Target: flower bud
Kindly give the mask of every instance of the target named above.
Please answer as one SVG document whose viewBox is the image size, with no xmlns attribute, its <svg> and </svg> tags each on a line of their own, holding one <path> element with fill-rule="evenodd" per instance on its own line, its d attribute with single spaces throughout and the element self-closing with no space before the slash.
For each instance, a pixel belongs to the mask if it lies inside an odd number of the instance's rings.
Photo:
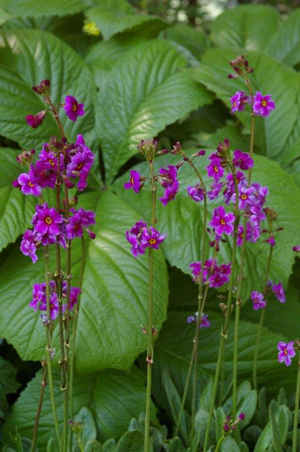
<svg viewBox="0 0 300 452">
<path fill-rule="evenodd" d="M 42 80 L 38 85 L 32 87 L 33 91 L 40 95 L 45 96 L 47 96 L 50 92 L 50 82 L 48 79 L 44 79 L 46 80 Z"/>
<path fill-rule="evenodd" d="M 173 147 L 172 151 L 171 152 L 172 154 L 177 155 L 182 153 L 182 147 L 180 142 L 177 142 Z"/>
<path fill-rule="evenodd" d="M 33 128 L 37 128 L 40 124 L 41 125 L 46 115 L 48 110 L 44 110 L 34 115 L 27 115 L 26 118 L 25 118 L 28 125 Z"/>
</svg>

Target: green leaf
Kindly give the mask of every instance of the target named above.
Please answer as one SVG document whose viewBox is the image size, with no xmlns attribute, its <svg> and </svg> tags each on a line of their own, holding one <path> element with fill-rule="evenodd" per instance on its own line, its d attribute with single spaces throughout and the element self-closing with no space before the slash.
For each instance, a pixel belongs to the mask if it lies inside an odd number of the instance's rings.
<svg viewBox="0 0 300 452">
<path fill-rule="evenodd" d="M 161 19 L 157 17 L 145 14 L 135 14 L 134 8 L 124 0 L 100 0 L 98 5 L 86 11 L 86 15 L 88 19 L 96 23 L 106 41 L 116 34 L 148 23 L 149 22 L 153 22 L 155 27 L 159 30 L 166 28 L 168 25 Z"/>
<path fill-rule="evenodd" d="M 277 158 L 286 145 L 297 122 L 297 116 L 298 108 L 297 101 L 299 89 L 299 76 L 293 69 L 264 54 L 248 50 L 247 55 L 249 61 L 249 65 L 255 69 L 250 75 L 252 87 L 254 91 L 260 91 L 264 94 L 271 94 L 276 103 L 276 110 L 271 113 L 268 118 L 256 117 L 255 122 L 255 144 L 260 147 L 261 152 L 272 158 Z M 195 79 L 204 84 L 218 96 L 229 108 L 230 104 L 230 99 L 237 90 L 246 91 L 245 83 L 241 78 L 235 79 L 228 79 L 227 75 L 230 71 L 229 61 L 236 57 L 236 52 L 228 49 L 212 49 L 204 54 L 203 59 L 204 64 L 194 70 Z M 248 109 L 245 111 L 235 115 L 246 127 L 249 132 L 250 126 L 250 114 Z M 300 136 L 297 130 L 297 134 L 293 135 L 293 143 Z M 289 145 L 293 145 L 292 141 Z"/>
<path fill-rule="evenodd" d="M 240 452 L 240 450 L 236 442 L 235 441 L 232 437 L 226 437 L 222 443 L 221 448 L 221 452 Z"/>
<path fill-rule="evenodd" d="M 90 439 L 85 446 L 84 451 L 85 452 L 103 452 L 103 449 L 100 443 L 94 439 Z"/>
<path fill-rule="evenodd" d="M 223 428 L 226 417 L 226 416 L 222 407 L 218 407 L 215 411 L 215 428 L 216 432 L 215 433 L 216 441 L 220 441 L 218 440 L 222 437 L 224 432 L 224 428 Z"/>
<path fill-rule="evenodd" d="M 17 189 L 12 186 L 12 181 L 16 179 L 22 171 L 21 165 L 16 162 L 16 158 L 19 153 L 19 151 L 7 148 L 0 148 L 0 232 L 0 251 L 7 246 L 7 244 L 14 242 L 17 238 L 28 226 L 31 220 L 34 209 L 35 199 L 30 196 L 25 196 Z"/>
<path fill-rule="evenodd" d="M 3 413 L 7 410 L 8 406 L 6 395 L 17 392 L 20 385 L 16 379 L 17 369 L 8 361 L 0 357 L 0 416 L 3 417 Z"/>
<path fill-rule="evenodd" d="M 0 118 L 1 134 L 11 140 L 17 141 L 20 146 L 27 148 L 32 147 L 39 148 L 43 143 L 48 141 L 51 135 L 58 135 L 59 132 L 53 116 L 49 113 L 42 125 L 35 130 L 28 126 L 25 120 L 26 114 L 35 114 L 47 107 L 40 97 L 32 91 L 31 87 L 37 84 L 43 79 L 48 78 L 51 82 L 51 97 L 54 103 L 64 102 L 65 96 L 72 94 L 81 102 L 85 104 L 85 115 L 74 123 L 68 119 L 63 111 L 61 115 L 62 122 L 65 128 L 66 135 L 69 140 L 75 140 L 78 133 L 82 133 L 91 146 L 95 143 L 93 102 L 96 92 L 92 75 L 83 61 L 73 50 L 56 37 L 45 32 L 34 30 L 26 30 L 6 31 L 2 30 L 0 36 L 0 50 L 1 68 L 0 93 L 2 100 L 0 108 Z"/>
<path fill-rule="evenodd" d="M 48 442 L 47 443 L 47 447 L 46 451 L 49 452 L 56 452 L 59 448 L 58 442 L 57 442 L 56 438 L 50 438 Z"/>
<path fill-rule="evenodd" d="M 125 233 L 140 217 L 137 213 L 110 191 L 103 192 L 99 198 L 91 193 L 81 196 L 79 200 L 79 205 L 96 211 L 97 224 L 94 228 L 96 239 L 87 243 L 82 295 L 76 346 L 76 368 L 83 372 L 99 370 L 109 367 L 125 369 L 129 369 L 134 360 L 147 346 L 147 337 L 141 333 L 141 324 L 147 325 L 148 281 L 148 255 L 142 256 L 137 259 L 131 255 L 130 247 L 125 238 Z M 13 345 L 24 360 L 38 360 L 45 354 L 45 335 L 39 313 L 32 310 L 28 305 L 32 296 L 32 284 L 44 280 L 44 264 L 42 256 L 34 266 L 28 257 L 23 256 L 17 246 L 2 263 L 0 279 L 0 292 L 3 314 L 0 319 L 0 328 L 2 335 Z M 168 289 L 167 269 L 162 252 L 156 250 L 154 259 L 155 263 L 154 280 L 154 324 L 160 327 L 166 316 Z M 72 272 L 74 276 L 71 284 L 76 286 L 82 258 L 80 240 L 73 241 L 72 258 Z M 51 268 L 54 268 L 55 251 L 50 247 Z M 54 348 L 59 349 L 55 328 Z M 66 252 L 62 251 L 63 258 Z"/>
<path fill-rule="evenodd" d="M 175 26 L 171 27 L 166 30 L 166 35 L 169 40 L 175 43 L 183 49 L 188 59 L 190 54 L 196 62 L 200 60 L 204 50 L 208 47 L 209 43 L 207 35 L 201 30 L 193 28 L 190 26 L 182 24 L 176 24 Z"/>
<path fill-rule="evenodd" d="M 114 438 L 107 440 L 103 445 L 103 452 L 115 452 L 116 448 L 116 442 Z"/>
<path fill-rule="evenodd" d="M 177 437 L 175 438 L 174 438 L 170 441 L 169 446 L 168 452 L 186 452 L 186 449 L 179 438 Z"/>
<path fill-rule="evenodd" d="M 270 418 L 274 415 L 274 419 L 269 422 L 268 423 L 259 438 L 255 448 L 253 452 L 263 452 L 267 450 L 271 442 L 276 442 L 281 441 L 281 445 L 285 442 L 287 435 L 289 425 L 289 421 L 288 408 L 284 406 L 280 406 L 277 410 L 275 414 L 270 410 L 269 411 Z M 274 425 L 272 425 L 272 421 L 274 423 L 275 420 L 277 427 L 280 431 L 275 433 L 276 438 L 275 441 L 273 436 L 274 430 Z M 280 441 L 279 439 L 278 432 L 280 436 Z"/>
<path fill-rule="evenodd" d="M 93 412 L 96 422 L 98 438 L 102 443 L 109 438 L 119 439 L 127 430 L 128 425 L 132 417 L 137 417 L 144 408 L 145 397 L 146 393 L 143 374 L 134 367 L 130 373 L 108 370 L 94 374 L 86 374 L 84 378 L 80 377 L 75 378 L 74 391 L 74 413 L 79 412 L 82 406 L 88 407 Z M 14 405 L 11 412 L 7 418 L 4 429 L 4 442 L 11 444 L 9 434 L 15 432 L 15 426 L 18 426 L 18 430 L 22 436 L 31 438 L 40 391 L 41 371 L 36 376 L 28 385 Z M 47 384 L 39 425 L 39 433 L 37 442 L 40 452 L 45 451 L 48 440 L 55 435 L 48 385 Z M 54 380 L 56 404 L 59 423 L 62 426 L 63 414 L 63 399 L 60 389 L 60 378 L 56 373 Z"/>
<path fill-rule="evenodd" d="M 288 17 L 286 21 L 284 21 L 277 31 L 272 37 L 268 44 L 267 53 L 279 60 L 291 65 L 292 66 L 296 66 L 300 61 L 299 53 L 300 49 L 300 35 L 299 28 L 300 12 L 298 8 L 297 10 L 292 12 Z"/>
<path fill-rule="evenodd" d="M 276 452 L 283 452 L 283 450 L 281 446 L 280 436 L 277 424 L 275 418 L 274 414 L 273 414 L 272 410 L 269 410 L 269 414 L 271 423 L 271 427 L 272 431 L 273 441 L 275 449 Z"/>
<path fill-rule="evenodd" d="M 300 232 L 298 226 L 300 222 L 300 191 L 292 177 L 280 168 L 279 164 L 261 156 L 255 156 L 252 180 L 270 188 L 267 200 L 268 206 L 278 213 L 277 225 L 285 228 L 276 236 L 277 242 L 272 260 L 270 279 L 276 282 L 281 282 L 286 286 L 290 276 L 295 257 L 292 248 L 296 243 L 300 243 Z M 164 208 L 160 202 L 157 211 L 161 232 L 167 233 L 167 238 L 163 244 L 163 249 L 165 256 L 172 266 L 176 266 L 186 273 L 190 274 L 189 264 L 200 259 L 203 206 L 196 203 L 187 196 L 186 190 L 187 186 L 197 184 L 197 179 L 190 167 L 184 165 L 179 171 L 180 190 L 175 200 Z M 254 245 L 246 247 L 245 283 L 243 287 L 243 300 L 247 300 L 250 296 L 252 290 L 263 290 L 262 277 L 265 273 L 267 261 L 267 246 L 262 239 Z M 120 197 L 122 197 L 145 217 L 149 218 L 150 210 L 146 201 L 149 189 L 146 185 L 138 196 L 134 193 L 124 192 L 123 183 L 129 176 L 126 175 L 114 184 L 115 189 Z M 229 262 L 231 258 L 231 244 L 222 244 L 220 253 L 223 262 Z M 204 179 L 208 183 L 205 167 L 207 163 L 206 157 L 197 161 L 197 165 Z M 172 163 L 169 155 L 156 159 L 156 171 L 161 166 Z M 145 163 L 134 167 L 144 175 L 148 174 Z M 209 204 L 208 222 L 216 204 Z M 180 163 L 174 156 L 174 164 Z"/>
<path fill-rule="evenodd" d="M 7 19 L 8 19 L 12 16 L 35 17 L 56 15 L 54 16 L 63 16 L 71 14 L 75 14 L 83 10 L 85 6 L 85 2 L 82 0 L 68 0 L 67 2 L 63 0 L 52 0 L 49 2 L 37 2 L 34 0 L 1 0 L 1 7 L 8 16 Z"/>
<path fill-rule="evenodd" d="M 81 423 L 83 427 L 82 440 L 83 444 L 87 443 L 90 440 L 95 440 L 97 435 L 96 427 L 94 419 L 92 414 L 87 407 L 82 407 L 78 414 L 75 416 L 74 421 L 79 422 Z"/>
<path fill-rule="evenodd" d="M 229 9 L 218 16 L 211 26 L 212 39 L 218 47 L 228 47 L 240 49 L 255 50 L 261 51 L 264 50 L 272 36 L 276 32 L 279 20 L 279 15 L 277 10 L 267 5 L 243 5 L 233 9 Z M 262 17 L 264 26 L 262 28 Z"/>
<path fill-rule="evenodd" d="M 197 450 L 196 447 L 197 447 L 199 443 L 203 446 L 205 435 L 206 428 L 208 420 L 209 414 L 208 416 L 208 411 L 201 409 L 199 409 L 196 414 L 195 419 L 195 437 L 193 443 L 194 449 L 192 450 Z"/>
<path fill-rule="evenodd" d="M 97 121 L 100 131 L 99 136 L 105 158 L 105 164 L 107 172 L 107 180 L 111 180 L 119 168 L 124 163 L 137 152 L 137 146 L 142 139 L 149 139 L 156 135 L 168 125 L 174 122 L 189 112 L 211 101 L 212 97 L 205 88 L 192 81 L 190 70 L 182 70 L 186 64 L 186 60 L 182 55 L 178 54 L 172 44 L 166 41 L 149 41 L 130 53 L 127 59 L 117 64 L 111 72 L 110 77 L 99 97 L 97 108 Z M 138 73 L 138 77 L 134 76 Z"/>
<path fill-rule="evenodd" d="M 129 431 L 124 434 L 118 443 L 117 447 L 116 452 L 143 452 L 144 446 L 144 437 L 143 433 L 139 430 L 132 430 L 134 431 Z"/>
</svg>

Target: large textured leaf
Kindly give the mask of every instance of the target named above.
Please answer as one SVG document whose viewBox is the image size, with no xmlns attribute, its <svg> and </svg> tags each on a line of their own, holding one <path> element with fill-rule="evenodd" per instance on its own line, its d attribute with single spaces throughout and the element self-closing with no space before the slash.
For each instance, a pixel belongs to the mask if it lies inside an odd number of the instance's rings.
<svg viewBox="0 0 300 452">
<path fill-rule="evenodd" d="M 62 16 L 70 14 L 75 14 L 83 10 L 85 6 L 84 0 L 69 0 L 66 2 L 63 0 L 52 0 L 49 2 L 37 2 L 34 0 L 1 0 L 1 8 L 7 13 L 13 16 L 34 17 L 47 16 L 54 15 L 58 16 Z"/>
<path fill-rule="evenodd" d="M 18 177 L 22 169 L 16 161 L 16 157 L 19 152 L 15 150 L 7 148 L 1 148 L 0 151 L 0 213 L 0 250 L 6 247 L 8 243 L 14 242 L 29 224 L 31 220 L 34 207 L 34 198 L 32 197 L 25 196 L 18 190 L 12 186 L 12 181 Z"/>
<path fill-rule="evenodd" d="M 166 27 L 167 25 L 164 21 L 157 17 L 145 14 L 136 14 L 134 8 L 124 0 L 100 0 L 98 5 L 86 11 L 86 15 L 90 20 L 94 21 L 100 30 L 105 40 L 107 40 L 116 34 L 124 31 L 130 29 L 152 22 L 152 26 L 160 30 Z"/>
<path fill-rule="evenodd" d="M 182 24 L 177 24 L 177 25 L 166 30 L 166 34 L 168 39 L 175 43 L 182 48 L 188 57 L 188 53 L 193 56 L 193 58 L 199 61 L 204 51 L 209 45 L 209 41 L 207 35 L 201 30 L 195 29 L 190 26 Z"/>
<path fill-rule="evenodd" d="M 99 96 L 97 110 L 97 121 L 100 131 L 99 136 L 101 140 L 109 180 L 115 175 L 119 167 L 137 152 L 136 148 L 141 140 L 151 138 L 168 125 L 174 122 L 187 113 L 206 103 L 210 102 L 212 98 L 205 88 L 194 83 L 188 70 L 182 70 L 186 64 L 185 58 L 176 52 L 171 43 L 160 41 L 151 41 L 140 46 L 127 57 L 126 62 L 122 61 L 111 72 L 110 79 Z"/>
<path fill-rule="evenodd" d="M 276 110 L 271 113 L 268 118 L 257 117 L 255 121 L 255 142 L 260 148 L 260 152 L 272 158 L 276 157 L 280 158 L 280 153 L 286 144 L 296 125 L 298 108 L 297 104 L 297 100 L 299 89 L 299 76 L 293 69 L 283 64 L 268 56 L 252 51 L 248 51 L 246 55 L 250 65 L 255 68 L 253 74 L 250 74 L 251 82 L 254 91 L 260 91 L 264 94 L 271 94 L 276 103 Z M 195 70 L 195 78 L 206 85 L 211 90 L 216 93 L 218 97 L 224 101 L 226 105 L 230 106 L 230 99 L 237 90 L 246 91 L 246 86 L 242 79 L 228 79 L 227 76 L 232 69 L 229 65 L 229 61 L 236 57 L 237 51 L 225 49 L 211 49 L 203 57 L 203 61 L 204 65 Z M 249 131 L 250 119 L 249 109 L 246 111 L 236 115 L 246 126 Z M 299 136 L 299 131 L 291 137 L 294 143 Z M 292 145 L 291 141 L 288 145 Z"/>
<path fill-rule="evenodd" d="M 20 146 L 29 147 L 36 147 L 47 141 L 51 135 L 58 135 L 58 130 L 53 117 L 49 114 L 42 126 L 36 129 L 30 128 L 25 121 L 25 115 L 30 114 L 35 114 L 45 108 L 45 104 L 38 95 L 31 90 L 32 86 L 47 78 L 51 80 L 51 96 L 54 103 L 63 102 L 66 95 L 73 94 L 80 102 L 84 102 L 86 114 L 75 123 L 69 120 L 62 110 L 62 121 L 65 127 L 67 137 L 72 140 L 76 139 L 77 133 L 82 133 L 91 143 L 94 138 L 94 118 L 93 103 L 96 90 L 93 81 L 92 75 L 83 61 L 76 53 L 59 39 L 45 32 L 34 30 L 10 31 L 1 31 L 0 40 L 0 54 L 1 64 L 0 93 L 2 101 L 0 108 L 0 131 L 1 135 L 18 142 Z"/>
<path fill-rule="evenodd" d="M 253 174 L 253 180 L 269 187 L 268 205 L 279 214 L 277 224 L 285 229 L 278 234 L 272 262 L 270 278 L 277 282 L 281 281 L 285 286 L 292 271 L 292 266 L 295 258 L 292 248 L 296 243 L 300 242 L 300 235 L 298 225 L 300 221 L 300 192 L 292 177 L 282 170 L 277 163 L 263 157 L 256 156 Z M 169 203 L 167 207 L 163 207 L 159 201 L 157 218 L 160 231 L 167 233 L 168 237 L 163 246 L 163 251 L 170 264 L 179 268 L 186 273 L 190 272 L 188 266 L 192 262 L 201 258 L 201 226 L 202 206 L 194 202 L 187 196 L 186 187 L 197 183 L 194 173 L 190 167 L 186 165 L 179 169 L 180 190 L 175 200 Z M 249 297 L 251 290 L 263 290 L 262 278 L 265 273 L 268 247 L 262 240 L 255 244 L 247 247 L 245 275 L 246 281 L 244 285 L 244 299 Z M 142 214 L 149 216 L 150 210 L 145 200 L 148 184 L 139 195 L 124 190 L 122 184 L 127 175 L 115 184 L 118 194 Z M 224 262 L 229 262 L 231 258 L 231 244 L 221 246 L 220 258 Z M 156 160 L 157 168 L 168 164 L 176 164 L 179 160 L 168 155 Z M 205 157 L 197 159 L 197 163 L 204 176 L 204 180 L 208 181 L 204 167 L 208 164 Z M 145 165 L 137 166 L 143 175 L 148 176 L 148 170 Z M 210 213 L 216 205 L 210 204 Z"/>
<path fill-rule="evenodd" d="M 3 413 L 8 407 L 6 396 L 8 394 L 15 393 L 18 389 L 20 385 L 16 379 L 17 370 L 10 362 L 5 360 L 0 356 L 0 390 L 1 388 L 0 395 L 0 416 L 3 417 Z"/>
<path fill-rule="evenodd" d="M 145 388 L 143 375 L 134 367 L 131 373 L 109 370 L 89 375 L 84 378 L 76 378 L 74 384 L 74 413 L 77 414 L 84 405 L 93 413 L 96 424 L 98 437 L 103 442 L 110 438 L 119 438 L 127 430 L 131 419 L 138 416 L 144 410 L 145 396 Z M 4 430 L 4 443 L 10 443 L 9 433 L 15 433 L 16 425 L 21 436 L 31 438 L 40 391 L 41 371 L 35 377 L 28 385 L 14 405 L 11 413 L 7 419 Z M 37 444 L 41 452 L 46 451 L 46 445 L 48 440 L 55 435 L 48 385 L 47 384 L 39 425 Z M 59 423 L 62 424 L 63 416 L 63 398 L 60 389 L 60 382 L 57 374 L 54 379 L 56 403 Z M 152 413 L 154 417 L 154 408 Z"/>
<path fill-rule="evenodd" d="M 77 354 L 76 365 L 81 372 L 86 372 L 110 367 L 128 369 L 133 361 L 147 347 L 147 338 L 141 331 L 141 324 L 147 325 L 148 263 L 147 254 L 136 260 L 131 254 L 130 247 L 125 238 L 125 233 L 140 217 L 136 212 L 110 192 L 104 192 L 98 201 L 96 196 L 89 194 L 83 196 L 79 205 L 96 210 L 97 224 L 94 229 L 97 235 L 96 239 L 88 243 L 81 302 L 81 310 L 79 316 L 76 350 Z M 43 258 L 33 265 L 28 258 L 22 256 L 17 247 L 2 264 L 0 279 L 0 295 L 3 314 L 0 321 L 0 336 L 11 342 L 24 360 L 32 359 L 37 360 L 44 354 L 45 340 L 42 323 L 39 318 L 39 313 L 29 308 L 33 283 L 44 281 Z M 157 251 L 155 255 L 154 324 L 161 325 L 166 315 L 168 288 L 166 266 L 161 251 Z M 72 256 L 74 278 L 71 283 L 76 285 L 80 265 L 82 258 L 80 240 L 76 240 Z M 54 260 L 55 251 L 50 251 L 51 256 Z M 58 351 L 58 345 L 54 345 Z"/>
<path fill-rule="evenodd" d="M 193 341 L 195 331 L 193 325 L 187 324 L 186 319 L 190 312 L 170 313 L 168 319 L 156 344 L 153 370 L 154 374 L 154 393 L 158 404 L 168 410 L 168 404 L 160 376 L 166 371 L 169 373 L 178 391 L 182 397 L 192 351 Z M 267 385 L 269 394 L 278 392 L 278 378 L 289 391 L 293 391 L 296 379 L 295 370 L 298 365 L 295 361 L 289 370 L 280 365 L 277 360 L 277 342 L 283 339 L 281 335 L 270 332 L 267 328 L 263 328 L 262 332 L 258 366 L 258 379 L 261 384 Z M 220 336 L 220 330 L 222 321 L 221 314 L 210 314 L 211 328 L 201 330 L 199 348 L 198 375 L 200 392 L 204 387 L 205 383 L 215 372 Z M 239 355 L 239 380 L 252 379 L 254 349 L 257 332 L 257 326 L 243 321 L 240 324 Z M 233 341 L 234 328 L 231 324 L 226 345 L 226 374 L 229 378 L 232 371 Z M 186 409 L 190 409 L 190 405 L 192 390 L 192 384 L 188 392 Z M 217 305 L 220 300 L 208 303 L 207 310 L 212 304 Z"/>
<path fill-rule="evenodd" d="M 300 58 L 299 54 L 300 50 L 300 34 L 299 30 L 300 18 L 300 10 L 298 9 L 290 14 L 287 20 L 284 22 L 273 36 L 268 44 L 267 50 L 268 54 L 269 54 L 277 59 L 293 66 L 294 66 L 300 62 Z"/>
<path fill-rule="evenodd" d="M 212 23 L 211 28 L 212 38 L 218 47 L 231 47 L 239 49 L 244 48 L 248 50 L 256 50 L 260 51 L 265 48 L 277 28 L 279 19 L 279 15 L 277 10 L 266 5 L 244 5 L 236 8 L 227 10 L 222 14 Z"/>
</svg>

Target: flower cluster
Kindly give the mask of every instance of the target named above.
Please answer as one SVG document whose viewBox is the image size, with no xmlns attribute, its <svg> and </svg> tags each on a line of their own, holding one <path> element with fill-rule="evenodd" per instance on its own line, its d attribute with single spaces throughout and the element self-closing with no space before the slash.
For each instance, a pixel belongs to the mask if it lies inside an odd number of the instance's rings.
<svg viewBox="0 0 300 452">
<path fill-rule="evenodd" d="M 211 324 L 209 320 L 208 319 L 208 315 L 205 315 L 203 312 L 200 321 L 199 328 L 206 328 L 210 327 Z M 197 324 L 198 320 L 198 312 L 196 312 L 195 315 L 189 316 L 187 318 L 187 323 L 192 323 Z"/>
<path fill-rule="evenodd" d="M 208 284 L 212 288 L 218 288 L 227 283 L 229 279 L 231 272 L 231 263 L 227 264 L 218 265 L 215 259 L 212 258 L 205 261 L 203 268 L 203 283 Z M 189 267 L 191 268 L 194 282 L 199 283 L 200 281 L 200 277 L 202 269 L 202 261 L 198 261 L 190 264 Z"/>
<path fill-rule="evenodd" d="M 144 254 L 147 248 L 159 249 L 160 244 L 165 240 L 166 234 L 160 234 L 154 227 L 146 225 L 148 224 L 142 220 L 138 221 L 135 224 L 130 230 L 126 231 L 126 237 L 127 241 L 131 244 L 131 251 L 134 257 L 136 257 L 140 254 Z"/>
<path fill-rule="evenodd" d="M 275 110 L 275 102 L 271 99 L 271 95 L 264 96 L 258 91 L 253 97 L 253 103 L 251 96 L 247 96 L 245 92 L 239 90 L 230 100 L 232 105 L 231 110 L 232 113 L 239 112 L 244 110 L 246 105 L 249 104 L 252 106 L 253 111 L 255 115 L 265 117 L 269 116 L 272 111 Z"/>
<path fill-rule="evenodd" d="M 29 305 L 31 307 L 36 311 L 38 310 L 43 311 L 47 311 L 47 291 L 46 282 L 41 284 L 33 284 L 33 296 L 32 300 Z M 50 318 L 51 320 L 55 320 L 58 315 L 59 311 L 59 302 L 58 297 L 56 292 L 56 288 L 55 281 L 51 280 L 49 284 L 49 296 Z M 76 287 L 71 287 L 70 292 L 70 312 L 74 307 L 78 301 L 79 294 L 82 293 L 80 289 Z M 62 299 L 66 301 L 67 295 L 67 284 L 65 280 L 62 285 Z M 62 311 L 65 312 L 67 308 L 66 303 L 62 303 Z"/>
<path fill-rule="evenodd" d="M 170 201 L 175 199 L 175 197 L 179 190 L 179 182 L 177 178 L 177 172 L 178 168 L 176 166 L 168 165 L 168 169 L 160 168 L 159 173 L 159 180 L 161 184 L 164 189 L 164 196 L 159 198 L 163 205 L 166 206 Z"/>
<path fill-rule="evenodd" d="M 226 419 L 223 425 L 224 436 L 226 436 L 230 434 L 235 430 L 238 423 L 245 419 L 245 414 L 241 412 L 235 420 L 231 419 L 231 416 L 226 416 Z"/>
<path fill-rule="evenodd" d="M 82 237 L 84 228 L 86 230 L 92 239 L 96 236 L 88 227 L 95 224 L 95 213 L 91 211 L 86 211 L 82 208 L 78 210 L 71 209 L 72 216 L 67 219 L 57 212 L 55 208 L 49 208 L 47 203 L 36 206 L 36 211 L 32 220 L 33 230 L 26 230 L 22 238 L 20 249 L 24 255 L 29 256 L 34 264 L 38 259 L 36 252 L 39 245 L 46 246 L 57 243 L 64 247 L 66 246 L 66 239 L 73 239 L 77 237 Z"/>
<path fill-rule="evenodd" d="M 269 281 L 267 287 L 267 289 L 265 295 L 257 291 L 253 291 L 251 295 L 251 297 L 253 304 L 253 309 L 255 310 L 264 309 L 266 306 L 266 297 L 268 294 L 269 290 L 271 290 L 275 296 L 281 303 L 285 303 L 286 299 L 284 289 L 281 283 L 275 284 L 271 282 L 273 281 Z"/>
</svg>

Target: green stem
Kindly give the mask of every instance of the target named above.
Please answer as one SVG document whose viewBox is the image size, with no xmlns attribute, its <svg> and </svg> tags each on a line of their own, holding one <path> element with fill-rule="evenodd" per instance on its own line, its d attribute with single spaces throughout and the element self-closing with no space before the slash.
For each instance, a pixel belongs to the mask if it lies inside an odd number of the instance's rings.
<svg viewBox="0 0 300 452">
<path fill-rule="evenodd" d="M 266 308 L 265 308 L 261 310 L 260 320 L 258 328 L 256 345 L 254 354 L 253 371 L 253 385 L 254 389 L 257 389 L 257 365 L 260 342 L 261 334 L 264 321 L 265 314 Z M 273 252 L 273 246 L 270 246 L 270 248 L 268 260 L 266 270 L 265 283 L 264 298 L 266 297 L 268 288 L 268 282 Z"/>
<path fill-rule="evenodd" d="M 293 439 L 292 452 L 297 452 L 297 445 L 298 429 L 299 409 L 300 389 L 300 351 L 299 353 L 298 363 L 297 382 L 295 404 L 294 420 L 293 429 Z"/>
<path fill-rule="evenodd" d="M 60 434 L 55 402 L 54 389 L 52 371 L 51 352 L 52 354 L 52 335 L 51 330 L 52 324 L 50 318 L 50 301 L 49 278 L 49 262 L 48 247 L 44 247 L 45 272 L 46 294 L 47 310 L 47 314 L 48 322 L 46 326 L 46 339 L 47 343 L 46 350 L 47 364 L 48 376 L 49 388 L 52 410 L 55 428 L 56 433 L 58 442 L 60 447 Z"/>
<path fill-rule="evenodd" d="M 148 337 L 147 356 L 147 380 L 146 403 L 145 429 L 145 433 L 144 452 L 149 452 L 150 428 L 150 417 L 151 399 L 152 377 L 153 355 L 153 281 L 154 261 L 153 248 L 149 247 L 149 287 L 148 310 L 148 326 L 147 333 Z M 151 204 L 152 202 L 151 225 L 154 227 L 156 223 L 156 185 L 154 171 L 153 162 L 149 162 L 151 175 Z"/>
<path fill-rule="evenodd" d="M 235 211 L 235 218 L 234 235 L 232 253 L 232 260 L 231 275 L 228 288 L 228 296 L 223 325 L 221 331 L 221 335 L 219 349 L 218 358 L 214 380 L 212 397 L 208 420 L 206 428 L 204 444 L 204 452 L 207 450 L 210 432 L 210 428 L 213 414 L 217 391 L 219 381 L 223 358 L 225 355 L 225 347 L 230 320 L 232 303 L 232 295 L 235 276 L 236 258 L 237 243 L 238 223 L 239 225 L 238 208 L 239 200 L 238 185 L 235 172 L 233 173 L 234 177 L 235 189 L 236 194 Z"/>
<path fill-rule="evenodd" d="M 223 441 L 225 438 L 223 435 L 219 440 L 215 450 L 215 452 L 219 452 L 221 450 L 221 446 Z"/>
<path fill-rule="evenodd" d="M 47 373 L 46 362 L 42 363 L 43 369 L 42 379 L 41 384 L 39 401 L 34 426 L 32 441 L 31 445 L 30 452 L 34 452 L 35 450 L 37 436 L 39 420 L 41 412 L 44 396 L 46 384 Z"/>
</svg>

